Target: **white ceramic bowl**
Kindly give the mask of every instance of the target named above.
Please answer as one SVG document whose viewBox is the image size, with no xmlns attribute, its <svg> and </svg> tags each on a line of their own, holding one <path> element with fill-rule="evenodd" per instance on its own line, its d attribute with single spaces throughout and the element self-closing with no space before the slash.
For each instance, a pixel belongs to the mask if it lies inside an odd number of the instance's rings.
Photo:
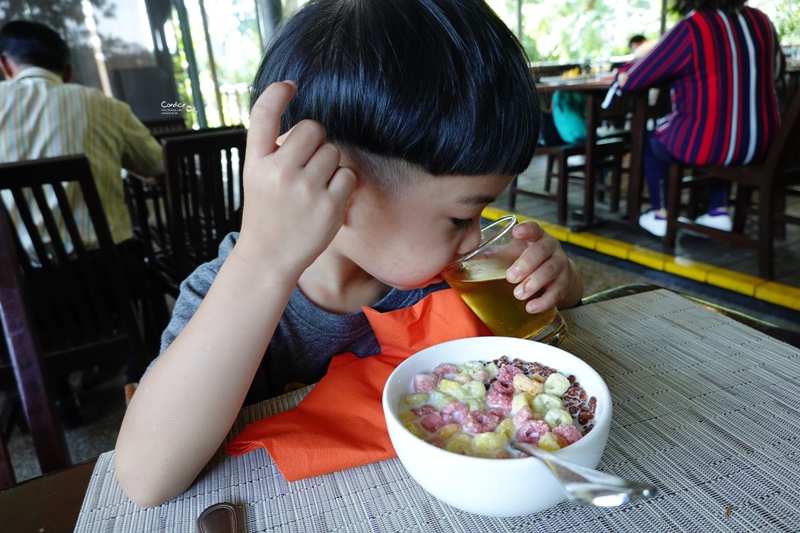
<svg viewBox="0 0 800 533">
<path fill-rule="evenodd" d="M 502 459 L 486 459 L 455 454 L 427 443 L 410 433 L 398 419 L 398 408 L 403 397 L 413 391 L 413 377 L 420 373 L 430 373 L 440 363 L 458 364 L 474 360 L 491 361 L 504 355 L 549 366 L 566 375 L 574 375 L 587 394 L 596 398 L 595 426 L 588 434 L 578 441 L 556 452 L 560 457 L 594 469 L 599 462 L 607 441 L 611 422 L 612 406 L 609 390 L 600 375 L 586 363 L 564 350 L 532 341 L 505 337 L 480 337 L 451 341 L 433 346 L 414 354 L 396 368 L 389 378 L 383 392 L 383 407 L 390 438 L 400 460 L 412 477 L 427 491 L 444 502 L 468 512 L 489 516 L 520 516 L 544 510 L 563 501 L 565 497 L 557 482 L 546 466 L 534 458 Z"/>
</svg>

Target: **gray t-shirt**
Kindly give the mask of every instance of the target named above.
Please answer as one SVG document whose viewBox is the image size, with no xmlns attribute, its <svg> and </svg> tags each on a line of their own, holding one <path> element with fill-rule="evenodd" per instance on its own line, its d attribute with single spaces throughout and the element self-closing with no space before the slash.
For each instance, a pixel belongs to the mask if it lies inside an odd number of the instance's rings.
<svg viewBox="0 0 800 533">
<path fill-rule="evenodd" d="M 300 386 L 317 382 L 323 377 L 333 356 L 345 352 L 352 352 L 360 358 L 380 353 L 380 347 L 364 313 L 342 314 L 331 313 L 319 308 L 305 297 L 299 289 L 295 288 L 266 352 L 246 399 L 247 404 L 282 394 Z M 207 293 L 221 266 L 230 253 L 238 237 L 238 233 L 230 233 L 222 242 L 216 259 L 200 266 L 182 283 L 180 293 L 174 308 L 171 320 L 162 336 L 161 353 L 171 344 L 193 315 Z M 393 289 L 382 299 L 370 307 L 380 312 L 386 312 L 412 306 L 428 294 L 449 287 L 445 282 L 420 289 L 405 291 Z"/>
</svg>

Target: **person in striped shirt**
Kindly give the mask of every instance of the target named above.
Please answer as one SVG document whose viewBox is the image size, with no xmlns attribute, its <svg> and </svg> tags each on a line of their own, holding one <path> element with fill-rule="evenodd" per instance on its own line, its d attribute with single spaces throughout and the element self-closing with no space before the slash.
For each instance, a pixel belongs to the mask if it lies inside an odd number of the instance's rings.
<svg viewBox="0 0 800 533">
<path fill-rule="evenodd" d="M 764 158 L 779 126 L 779 114 L 775 84 L 785 71 L 785 61 L 774 26 L 763 12 L 745 5 L 746 0 L 674 0 L 673 9 L 684 16 L 647 54 L 618 74 L 618 82 L 622 91 L 634 91 L 669 84 L 673 111 L 660 120 L 645 142 L 644 167 L 652 209 L 640 216 L 639 225 L 654 235 L 662 237 L 666 234 L 666 186 L 670 161 L 675 160 L 694 165 L 724 166 L 753 164 Z M 727 209 L 728 187 L 718 184 L 708 188 L 708 212 L 696 219 L 696 223 L 727 231 L 731 230 L 732 224 Z"/>
<path fill-rule="evenodd" d="M 0 67 L 7 80 L 0 83 L 0 163 L 5 163 L 68 155 L 85 154 L 89 162 L 114 241 L 120 243 L 132 238 L 131 220 L 125 203 L 121 171 L 123 167 L 139 176 L 154 177 L 163 174 L 163 157 L 160 145 L 126 103 L 107 96 L 98 90 L 70 82 L 72 72 L 68 45 L 54 30 L 41 23 L 19 20 L 9 22 L 0 29 Z M 84 202 L 76 199 L 73 205 L 81 234 L 90 247 L 97 244 Z M 7 205 L 14 215 L 13 200 L 4 196 Z M 32 250 L 31 243 L 23 243 L 28 249 Z"/>
</svg>

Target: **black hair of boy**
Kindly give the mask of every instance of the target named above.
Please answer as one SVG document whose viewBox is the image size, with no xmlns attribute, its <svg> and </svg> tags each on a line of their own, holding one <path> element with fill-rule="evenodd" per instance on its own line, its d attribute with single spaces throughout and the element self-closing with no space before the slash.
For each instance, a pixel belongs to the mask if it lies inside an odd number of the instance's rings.
<svg viewBox="0 0 800 533">
<path fill-rule="evenodd" d="M 482 0 L 312 0 L 286 21 L 266 51 L 253 84 L 251 106 L 270 83 L 289 79 L 297 82 L 299 89 L 282 118 L 282 132 L 306 117 L 322 123 L 329 141 L 344 149 L 371 178 L 385 186 L 392 186 L 393 174 L 411 163 L 432 175 L 515 175 L 527 169 L 537 144 L 540 117 L 538 98 L 525 53 L 512 32 Z"/>
<path fill-rule="evenodd" d="M 36 22 L 20 20 L 16 20 L 7 23 L 0 30 L 0 53 L 20 64 L 36 66 L 58 73 L 64 72 L 70 64 L 70 54 L 68 46 L 58 33 L 46 25 Z"/>
</svg>

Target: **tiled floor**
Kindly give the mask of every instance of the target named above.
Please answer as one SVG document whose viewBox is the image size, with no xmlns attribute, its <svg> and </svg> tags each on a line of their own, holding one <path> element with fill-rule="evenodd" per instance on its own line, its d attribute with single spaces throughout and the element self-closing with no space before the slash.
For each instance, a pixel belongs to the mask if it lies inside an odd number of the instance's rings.
<svg viewBox="0 0 800 533">
<path fill-rule="evenodd" d="M 629 226 L 623 218 L 625 207 L 624 200 L 619 213 L 609 213 L 608 203 L 596 202 L 597 216 L 604 222 L 583 232 L 570 231 L 569 226 L 577 224 L 578 220 L 571 216 L 566 228 L 557 224 L 555 202 L 518 195 L 514 211 L 548 224 L 547 229 L 560 240 L 659 271 L 669 273 L 800 312 L 800 227 L 788 224 L 786 240 L 776 242 L 776 277 L 774 282 L 767 282 L 757 276 L 757 255 L 755 250 L 713 239 L 702 238 L 683 233 L 679 234 L 675 255 L 664 252 L 660 240 L 641 229 Z M 520 178 L 520 186 L 539 190 L 543 188 L 543 158 L 535 158 L 533 164 Z M 509 209 L 506 192 L 485 212 L 489 219 L 501 215 Z M 581 184 L 571 184 L 569 196 L 570 210 L 577 209 L 583 202 L 583 189 Z M 800 198 L 794 197 L 789 200 L 789 211 L 800 215 Z M 746 232 L 751 233 L 756 229 L 754 220 L 749 220 Z"/>
</svg>

